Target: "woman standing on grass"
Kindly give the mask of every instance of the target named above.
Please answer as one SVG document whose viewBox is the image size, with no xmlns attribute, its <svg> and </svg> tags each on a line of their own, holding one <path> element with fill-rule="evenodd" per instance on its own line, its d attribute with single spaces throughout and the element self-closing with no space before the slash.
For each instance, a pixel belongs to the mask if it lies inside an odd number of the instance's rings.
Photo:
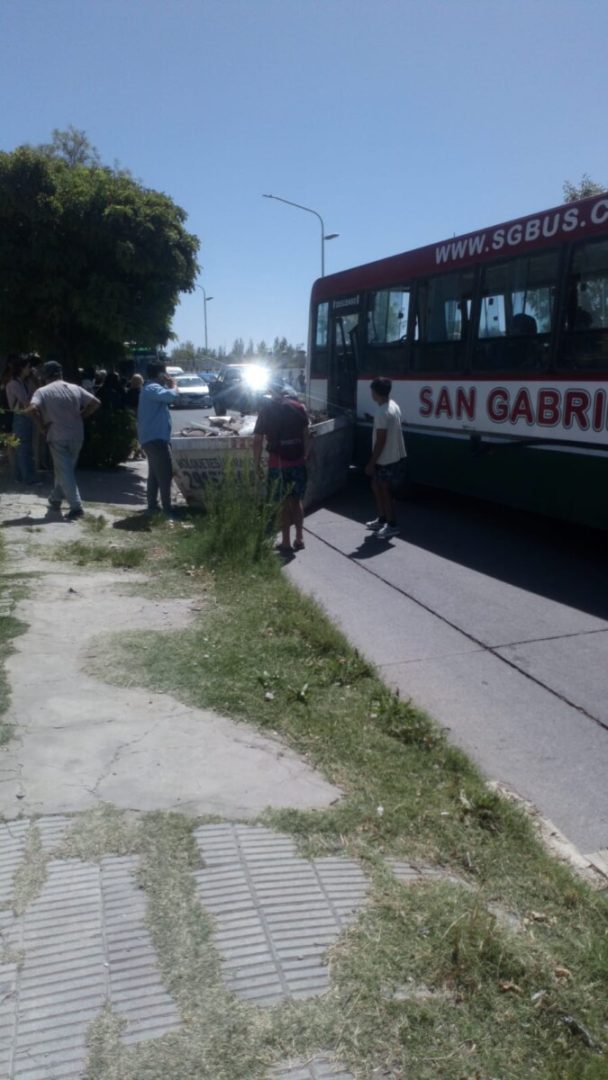
<svg viewBox="0 0 608 1080">
<path fill-rule="evenodd" d="M 14 357 L 11 364 L 10 374 L 5 387 L 8 406 L 13 413 L 12 432 L 20 440 L 15 450 L 15 479 L 29 486 L 39 483 L 37 476 L 33 453 L 33 437 L 34 431 L 32 418 L 24 412 L 29 406 L 33 388 L 30 381 L 31 363 L 29 357 Z"/>
</svg>

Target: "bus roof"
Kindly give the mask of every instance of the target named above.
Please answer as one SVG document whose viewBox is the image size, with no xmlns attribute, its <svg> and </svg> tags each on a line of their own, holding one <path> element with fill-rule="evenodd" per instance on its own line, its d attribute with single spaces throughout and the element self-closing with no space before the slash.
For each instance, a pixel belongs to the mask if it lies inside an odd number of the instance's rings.
<svg viewBox="0 0 608 1080">
<path fill-rule="evenodd" d="M 317 303 L 363 289 L 408 283 L 410 279 L 469 266 L 542 249 L 608 232 L 608 191 L 576 202 L 559 205 L 551 209 L 512 220 L 508 222 L 372 262 L 318 279 L 313 285 L 312 302 Z"/>
</svg>

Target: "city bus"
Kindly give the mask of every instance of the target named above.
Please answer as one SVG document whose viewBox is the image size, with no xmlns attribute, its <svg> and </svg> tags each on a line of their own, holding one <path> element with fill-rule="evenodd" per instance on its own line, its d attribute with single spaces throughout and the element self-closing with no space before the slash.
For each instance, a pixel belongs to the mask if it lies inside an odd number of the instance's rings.
<svg viewBox="0 0 608 1080">
<path fill-rule="evenodd" d="M 389 376 L 403 417 L 410 480 L 602 528 L 608 528 L 608 192 L 324 277 L 314 283 L 311 299 L 307 381 L 310 405 L 334 415 L 348 413 L 356 419 L 356 458 L 360 463 L 369 456 L 373 421 L 369 384 L 376 375 Z"/>
</svg>

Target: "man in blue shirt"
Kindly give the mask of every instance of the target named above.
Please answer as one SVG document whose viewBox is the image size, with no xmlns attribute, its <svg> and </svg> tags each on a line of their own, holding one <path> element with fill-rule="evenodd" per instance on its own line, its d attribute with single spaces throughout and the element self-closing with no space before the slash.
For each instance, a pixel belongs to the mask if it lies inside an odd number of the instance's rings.
<svg viewBox="0 0 608 1080">
<path fill-rule="evenodd" d="M 170 450 L 171 430 L 171 415 L 168 406 L 177 400 L 178 396 L 175 379 L 165 374 L 165 366 L 161 362 L 153 361 L 147 365 L 147 379 L 140 393 L 137 416 L 138 438 L 148 462 L 147 495 L 148 512 L 152 513 L 158 510 L 158 499 L 159 491 L 163 511 L 168 517 L 172 515 L 171 500 L 172 462 Z"/>
</svg>

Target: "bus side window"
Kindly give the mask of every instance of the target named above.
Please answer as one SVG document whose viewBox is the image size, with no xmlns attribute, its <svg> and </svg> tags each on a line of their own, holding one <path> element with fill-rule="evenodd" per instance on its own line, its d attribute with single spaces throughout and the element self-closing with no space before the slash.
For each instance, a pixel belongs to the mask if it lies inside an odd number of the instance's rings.
<svg viewBox="0 0 608 1080">
<path fill-rule="evenodd" d="M 474 277 L 473 272 L 467 271 L 443 275 L 418 283 L 416 294 L 415 329 L 412 357 L 414 370 L 422 371 L 447 371 L 460 370 L 464 367 L 466 345 L 471 315 Z"/>
<path fill-rule="evenodd" d="M 566 291 L 564 330 L 558 363 L 560 368 L 595 371 L 608 369 L 608 241 L 600 241 L 579 245 L 574 251 Z"/>
<path fill-rule="evenodd" d="M 329 329 L 329 306 L 328 301 L 318 304 L 315 316 L 315 328 L 311 360 L 311 378 L 326 378 L 328 373 L 328 351 Z"/>
<path fill-rule="evenodd" d="M 393 288 L 372 293 L 369 298 L 368 315 L 368 335 L 367 340 L 370 345 L 380 345 L 396 343 L 406 338 L 409 306 L 409 290 Z"/>
<path fill-rule="evenodd" d="M 536 256 L 514 258 L 506 262 L 484 268 L 481 281 L 479 313 L 472 365 L 474 370 L 543 370 L 548 366 L 550 337 L 555 308 L 558 267 L 558 253 L 552 252 Z"/>
<path fill-rule="evenodd" d="M 365 357 L 360 368 L 370 375 L 382 374 L 396 377 L 407 369 L 406 345 L 410 296 L 409 288 L 393 287 L 370 293 L 367 302 L 367 333 Z"/>
</svg>

